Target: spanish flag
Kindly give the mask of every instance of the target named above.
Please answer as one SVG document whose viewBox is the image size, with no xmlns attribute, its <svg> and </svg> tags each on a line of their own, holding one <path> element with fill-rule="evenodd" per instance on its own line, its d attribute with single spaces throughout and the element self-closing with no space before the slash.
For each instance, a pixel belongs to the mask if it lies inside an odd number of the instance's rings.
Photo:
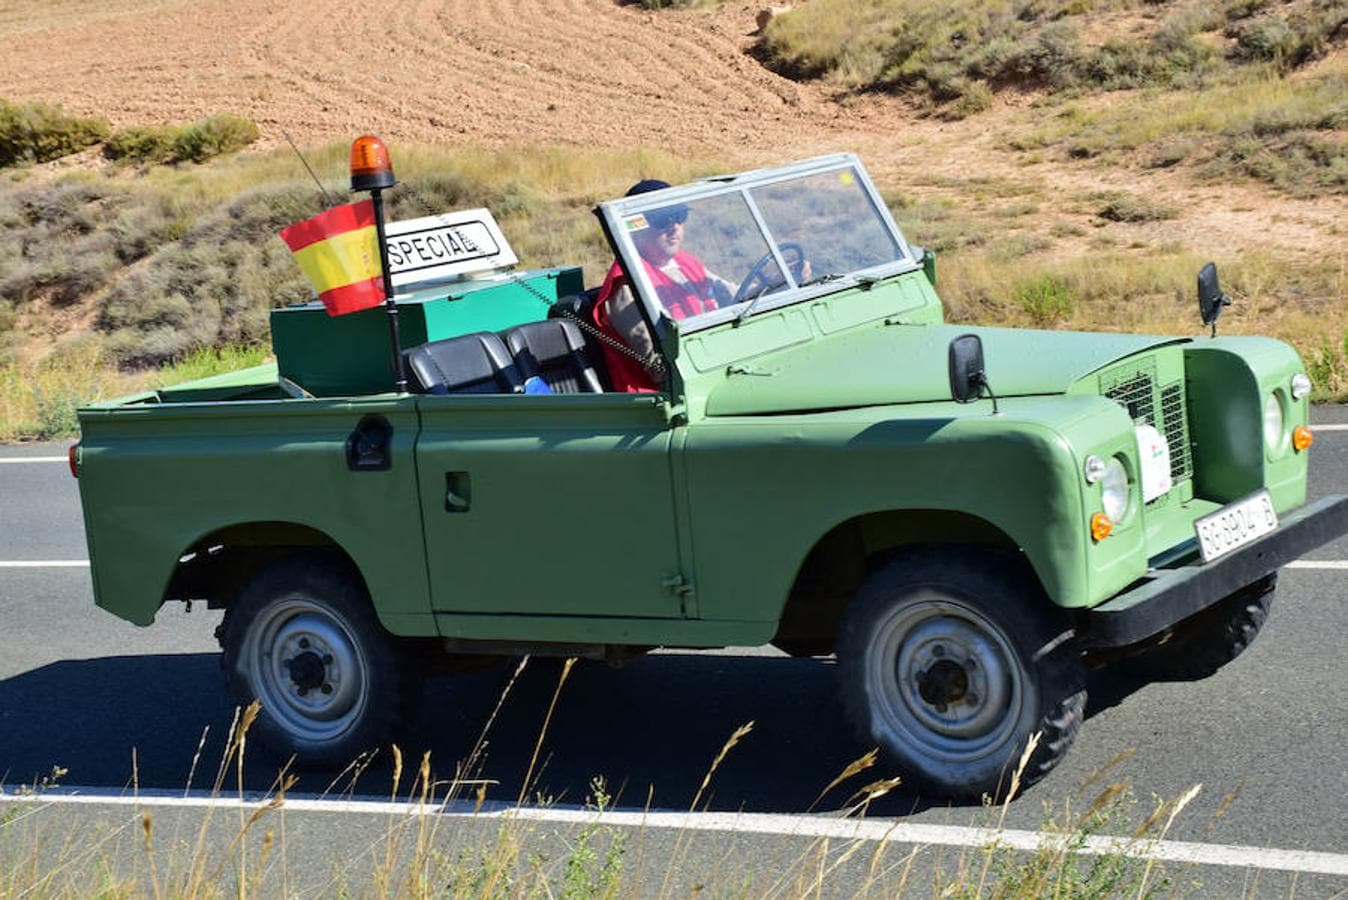
<svg viewBox="0 0 1348 900">
<path fill-rule="evenodd" d="M 331 317 L 377 306 L 385 299 L 373 204 L 369 199 L 357 203 L 334 207 L 314 217 L 282 229 L 280 235 L 292 252 L 298 264 L 317 292 Z"/>
</svg>

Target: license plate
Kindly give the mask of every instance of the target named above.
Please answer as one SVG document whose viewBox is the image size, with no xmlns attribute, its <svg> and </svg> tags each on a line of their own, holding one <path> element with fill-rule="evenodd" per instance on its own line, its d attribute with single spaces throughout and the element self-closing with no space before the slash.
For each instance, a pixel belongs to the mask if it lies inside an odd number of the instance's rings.
<svg viewBox="0 0 1348 900">
<path fill-rule="evenodd" d="M 1210 561 L 1276 530 L 1278 526 L 1277 516 L 1266 490 L 1230 504 L 1217 511 L 1195 521 L 1195 529 L 1204 563 Z"/>
</svg>

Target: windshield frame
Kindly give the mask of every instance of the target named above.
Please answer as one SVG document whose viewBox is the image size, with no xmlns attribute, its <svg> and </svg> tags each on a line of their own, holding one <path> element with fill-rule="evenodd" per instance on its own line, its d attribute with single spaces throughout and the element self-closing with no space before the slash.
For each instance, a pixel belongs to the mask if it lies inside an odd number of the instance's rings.
<svg viewBox="0 0 1348 900">
<path fill-rule="evenodd" d="M 735 175 L 708 177 L 688 184 L 599 203 L 596 209 L 615 252 L 634 287 L 634 291 L 649 320 L 663 334 L 674 322 L 662 305 L 629 232 L 621 225 L 628 217 L 675 204 L 738 193 L 751 212 L 779 268 L 788 278 L 789 287 L 678 321 L 677 328 L 684 335 L 745 318 L 742 314 L 751 307 L 755 316 L 872 281 L 921 268 L 920 253 L 903 236 L 857 155 L 851 152 L 817 157 L 783 166 L 752 170 Z M 750 193 L 755 188 L 851 168 L 870 206 L 900 252 L 900 258 L 851 272 L 830 280 L 797 285 L 777 246 L 767 239 L 770 233 Z"/>
</svg>

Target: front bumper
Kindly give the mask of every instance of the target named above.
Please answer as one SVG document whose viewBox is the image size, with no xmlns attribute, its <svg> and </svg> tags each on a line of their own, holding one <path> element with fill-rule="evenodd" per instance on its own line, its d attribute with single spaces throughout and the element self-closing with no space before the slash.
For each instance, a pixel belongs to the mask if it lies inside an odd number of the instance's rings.
<svg viewBox="0 0 1348 900">
<path fill-rule="evenodd" d="M 1146 577 L 1115 597 L 1094 608 L 1080 612 L 1076 630 L 1084 648 L 1122 647 L 1147 639 L 1320 546 L 1348 533 L 1348 496 L 1329 496 L 1299 509 L 1284 518 L 1277 531 L 1206 565 L 1196 558 L 1190 564 L 1150 571 Z"/>
</svg>

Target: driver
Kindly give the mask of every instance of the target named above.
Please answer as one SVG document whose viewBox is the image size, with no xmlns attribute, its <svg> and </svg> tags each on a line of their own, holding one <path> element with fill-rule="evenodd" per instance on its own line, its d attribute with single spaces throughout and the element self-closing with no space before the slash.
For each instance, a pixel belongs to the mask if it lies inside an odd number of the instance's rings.
<svg viewBox="0 0 1348 900">
<path fill-rule="evenodd" d="M 734 294 L 734 285 L 709 272 L 698 257 L 682 248 L 685 224 L 690 209 L 683 203 L 644 213 L 645 226 L 632 232 L 632 238 L 662 305 L 674 319 L 682 319 L 715 309 Z M 656 350 L 653 338 L 636 302 L 628 278 L 616 259 L 611 266 L 593 308 L 594 323 L 608 336 L 631 350 L 631 356 L 605 343 L 601 345 L 614 391 L 657 392 L 663 379 L 663 361 Z M 627 196 L 668 188 L 665 181 L 647 179 L 639 182 L 627 191 Z"/>
</svg>

